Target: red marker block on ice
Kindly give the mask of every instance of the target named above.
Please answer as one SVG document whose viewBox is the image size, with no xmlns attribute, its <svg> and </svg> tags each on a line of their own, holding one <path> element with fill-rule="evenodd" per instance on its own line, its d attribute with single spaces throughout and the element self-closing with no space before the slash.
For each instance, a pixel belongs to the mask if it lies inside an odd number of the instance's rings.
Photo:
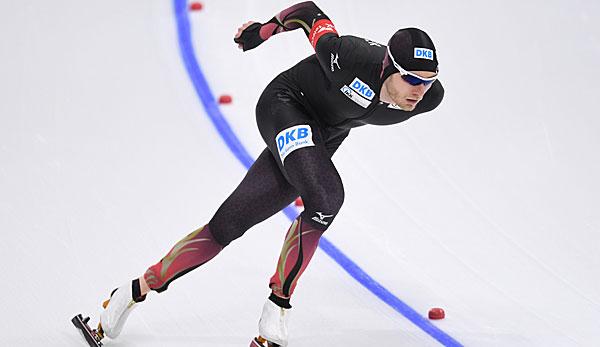
<svg viewBox="0 0 600 347">
<path fill-rule="evenodd" d="M 301 197 L 298 197 L 295 201 L 295 206 L 299 207 L 303 207 L 304 206 Z"/>
<path fill-rule="evenodd" d="M 221 95 L 218 100 L 219 104 L 228 104 L 232 103 L 232 97 L 229 95 Z"/>
<path fill-rule="evenodd" d="M 436 320 L 442 319 L 445 318 L 445 313 L 443 309 L 441 308 L 431 308 L 429 311 L 428 315 L 429 319 Z"/>
<path fill-rule="evenodd" d="M 202 10 L 203 6 L 202 3 L 198 2 L 194 2 L 190 4 L 190 10 L 194 11 L 198 11 Z"/>
</svg>

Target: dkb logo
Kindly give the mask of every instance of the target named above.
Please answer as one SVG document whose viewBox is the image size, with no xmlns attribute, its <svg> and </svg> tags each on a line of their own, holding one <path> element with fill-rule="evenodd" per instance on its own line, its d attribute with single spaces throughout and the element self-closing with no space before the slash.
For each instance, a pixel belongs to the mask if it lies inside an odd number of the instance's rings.
<svg viewBox="0 0 600 347">
<path fill-rule="evenodd" d="M 309 125 L 300 125 L 291 127 L 280 132 L 276 137 L 276 141 L 279 154 L 282 161 L 286 158 L 285 157 L 295 150 L 301 148 L 309 146 L 314 146 L 311 129 Z"/>
<path fill-rule="evenodd" d="M 351 84 L 350 87 L 357 92 L 362 96 L 369 100 L 372 100 L 375 94 L 370 88 L 367 84 L 362 81 L 357 77 L 356 77 Z"/>
<path fill-rule="evenodd" d="M 425 48 L 414 47 L 414 58 L 424 59 L 433 60 L 433 50 Z"/>
<path fill-rule="evenodd" d="M 277 141 L 278 143 L 278 147 L 280 151 L 284 148 L 285 145 L 290 143 L 292 141 L 300 140 L 307 137 L 309 134 L 309 128 L 305 128 L 300 128 L 294 129 L 284 132 L 286 133 L 278 137 Z"/>
</svg>

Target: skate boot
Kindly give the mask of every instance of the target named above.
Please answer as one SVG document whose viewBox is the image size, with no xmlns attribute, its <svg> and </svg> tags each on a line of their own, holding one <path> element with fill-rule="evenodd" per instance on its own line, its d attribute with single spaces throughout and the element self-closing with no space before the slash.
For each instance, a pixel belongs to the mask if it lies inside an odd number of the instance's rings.
<svg viewBox="0 0 600 347">
<path fill-rule="evenodd" d="M 259 323 L 259 336 L 254 339 L 249 347 L 283 347 L 287 346 L 288 340 L 288 330 L 287 326 L 291 310 L 279 306 L 269 299 L 268 298 L 264 305 L 261 317 Z"/>
<path fill-rule="evenodd" d="M 120 333 L 131 311 L 135 308 L 136 304 L 144 300 L 146 296 L 140 296 L 139 282 L 137 279 L 114 290 L 111 294 L 110 298 L 103 303 L 104 311 L 101 313 L 99 327 L 100 332 L 112 339 L 116 338 Z"/>
</svg>

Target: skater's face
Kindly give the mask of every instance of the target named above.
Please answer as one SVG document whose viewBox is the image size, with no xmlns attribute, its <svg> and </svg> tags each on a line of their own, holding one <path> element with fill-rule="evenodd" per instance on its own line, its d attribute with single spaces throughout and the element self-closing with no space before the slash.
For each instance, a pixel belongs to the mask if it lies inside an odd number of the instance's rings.
<svg viewBox="0 0 600 347">
<path fill-rule="evenodd" d="M 421 101 L 425 94 L 431 87 L 432 83 L 426 85 L 424 84 L 413 85 L 407 82 L 400 73 L 394 73 L 387 78 L 384 82 L 383 88 L 385 88 L 385 92 L 391 101 L 405 111 L 410 111 L 414 110 L 417 104 Z M 436 73 L 427 71 L 412 71 L 410 72 L 423 78 L 431 78 L 436 76 Z"/>
</svg>

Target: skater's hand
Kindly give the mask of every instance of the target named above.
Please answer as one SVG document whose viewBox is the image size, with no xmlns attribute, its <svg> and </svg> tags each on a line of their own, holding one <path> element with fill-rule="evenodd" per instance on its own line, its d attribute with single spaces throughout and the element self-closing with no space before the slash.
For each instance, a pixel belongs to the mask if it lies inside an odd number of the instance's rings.
<svg viewBox="0 0 600 347">
<path fill-rule="evenodd" d="M 234 42 L 238 44 L 238 48 L 242 49 L 244 51 L 252 49 L 256 47 L 265 41 L 260 37 L 260 33 L 261 23 L 250 21 L 243 24 L 238 30 L 234 38 Z"/>
</svg>

